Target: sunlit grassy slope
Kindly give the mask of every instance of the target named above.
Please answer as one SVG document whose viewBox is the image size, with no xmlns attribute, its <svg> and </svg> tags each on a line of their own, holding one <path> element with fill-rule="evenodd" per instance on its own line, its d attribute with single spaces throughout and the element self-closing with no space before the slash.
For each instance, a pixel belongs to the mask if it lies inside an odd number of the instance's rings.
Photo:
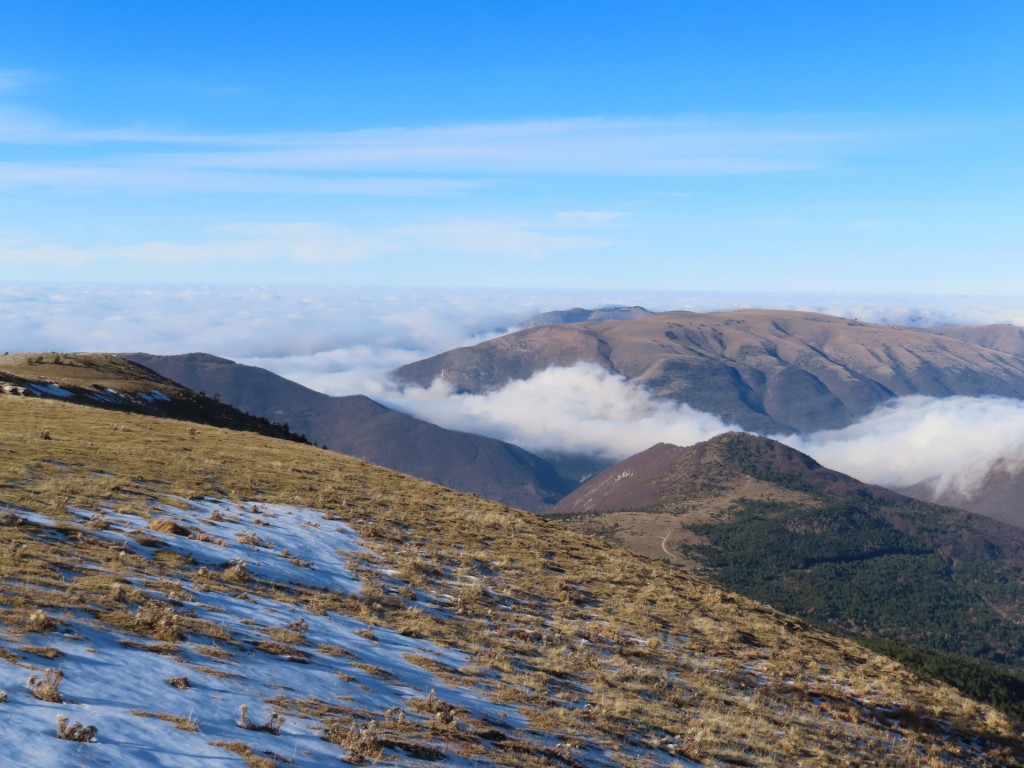
<svg viewBox="0 0 1024 768">
<path fill-rule="evenodd" d="M 0 686 L 7 694 L 0 708 L 17 765 L 328 765 L 338 760 L 392 764 L 612 766 L 677 765 L 1024 765 L 1018 725 L 943 686 L 915 678 L 897 664 L 667 565 L 641 558 L 559 524 L 309 446 L 232 431 L 45 400 L 0 395 Z M 58 714 L 81 727 L 96 726 L 95 743 L 56 739 Z M 62 673 L 55 701 L 40 701 L 27 684 L 33 675 L 42 691 Z"/>
</svg>

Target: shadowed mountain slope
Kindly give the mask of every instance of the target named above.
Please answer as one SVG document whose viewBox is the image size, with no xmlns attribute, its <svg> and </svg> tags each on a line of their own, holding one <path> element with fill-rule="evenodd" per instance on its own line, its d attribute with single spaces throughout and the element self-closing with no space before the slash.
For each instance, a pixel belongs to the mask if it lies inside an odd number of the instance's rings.
<svg viewBox="0 0 1024 768">
<path fill-rule="evenodd" d="M 754 432 L 773 433 L 845 427 L 891 397 L 903 395 L 994 395 L 1024 399 L 1024 359 L 965 341 L 919 330 L 871 324 L 813 313 L 769 310 L 747 310 L 715 313 L 666 312 L 626 321 L 536 327 L 406 365 L 394 372 L 397 381 L 424 386 L 441 377 L 460 391 L 478 393 L 492 390 L 552 366 L 570 366 L 580 361 L 592 363 L 648 387 L 654 395 L 678 400 Z"/>
<path fill-rule="evenodd" d="M 1023 665 L 1024 629 L 1018 619 L 1024 612 L 1024 530 L 980 516 L 917 501 L 824 468 L 806 455 L 770 439 L 733 432 L 685 449 L 661 443 L 620 463 L 586 483 L 557 506 L 554 514 L 567 517 L 576 528 L 605 536 L 642 554 L 690 564 L 725 586 L 838 631 L 881 636 L 934 650 Z"/>
<path fill-rule="evenodd" d="M 238 408 L 284 424 L 316 444 L 459 490 L 471 492 L 523 509 L 542 512 L 576 487 L 576 483 L 561 476 L 549 462 L 512 444 L 479 435 L 445 429 L 388 408 L 364 396 L 332 397 L 309 389 L 267 370 L 200 353 L 170 356 L 137 353 L 123 356 L 149 367 L 190 388 L 216 394 Z"/>
<path fill-rule="evenodd" d="M 4 759 L 15 765 L 125 765 L 167 768 L 242 765 L 276 768 L 358 764 L 597 768 L 656 766 L 919 766 L 924 764 L 990 768 L 1024 765 L 1020 726 L 998 713 L 891 661 L 675 568 L 647 560 L 558 524 L 311 446 L 209 427 L 190 433 L 168 420 L 123 413 L 116 431 L 103 411 L 50 400 L 0 395 L 0 683 L 5 731 Z"/>
</svg>

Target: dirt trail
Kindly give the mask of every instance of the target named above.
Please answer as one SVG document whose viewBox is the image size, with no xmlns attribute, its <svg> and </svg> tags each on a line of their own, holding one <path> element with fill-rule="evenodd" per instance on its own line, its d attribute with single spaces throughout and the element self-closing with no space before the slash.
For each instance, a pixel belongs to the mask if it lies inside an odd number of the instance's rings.
<svg viewBox="0 0 1024 768">
<path fill-rule="evenodd" d="M 750 489 L 758 482 L 751 476 L 744 472 L 742 484 L 728 491 L 701 505 L 698 514 L 691 513 L 681 516 L 674 521 L 660 540 L 661 551 L 675 564 L 681 559 L 668 548 L 668 541 L 676 531 L 682 529 L 682 539 L 692 539 L 695 544 L 700 537 L 686 529 L 686 525 L 697 521 L 706 522 L 719 519 L 722 513 L 738 500 L 749 496 Z"/>
<path fill-rule="evenodd" d="M 675 563 L 678 559 L 667 547 L 667 541 L 673 530 L 675 526 L 673 526 L 666 535 L 662 537 L 661 542 L 661 547 L 663 551 L 669 558 L 672 563 Z"/>
</svg>

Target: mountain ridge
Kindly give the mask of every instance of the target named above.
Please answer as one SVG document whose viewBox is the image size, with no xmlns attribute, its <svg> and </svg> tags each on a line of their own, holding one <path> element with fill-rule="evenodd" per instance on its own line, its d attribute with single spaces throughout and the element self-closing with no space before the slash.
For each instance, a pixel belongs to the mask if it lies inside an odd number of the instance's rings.
<svg viewBox="0 0 1024 768">
<path fill-rule="evenodd" d="M 314 391 L 266 370 L 203 353 L 168 356 L 134 353 L 121 356 L 144 365 L 192 389 L 218 393 L 222 399 L 247 412 L 286 423 L 313 443 L 462 491 L 470 492 L 530 511 L 542 511 L 549 508 L 578 484 L 562 476 L 548 461 L 510 443 L 472 433 L 449 430 L 389 408 L 363 395 L 336 397 Z"/>
<path fill-rule="evenodd" d="M 637 319 L 531 328 L 402 366 L 392 374 L 399 383 L 426 387 L 439 377 L 461 392 L 484 393 L 548 368 L 590 362 L 646 387 L 653 395 L 683 402 L 748 430 L 771 435 L 845 427 L 887 400 L 900 395 L 992 395 L 1024 399 L 1024 358 L 945 335 L 897 326 L 876 325 L 814 313 L 774 310 L 742 310 L 731 312 L 664 312 Z"/>
<path fill-rule="evenodd" d="M 217 399 L 181 386 L 150 368 L 109 353 L 19 353 L 0 356 L 0 392 L 10 395 L 56 399 L 80 403 L 107 410 L 152 415 L 183 421 L 255 432 L 269 436 L 304 442 L 305 438 L 295 434 L 287 426 L 236 408 Z"/>
</svg>

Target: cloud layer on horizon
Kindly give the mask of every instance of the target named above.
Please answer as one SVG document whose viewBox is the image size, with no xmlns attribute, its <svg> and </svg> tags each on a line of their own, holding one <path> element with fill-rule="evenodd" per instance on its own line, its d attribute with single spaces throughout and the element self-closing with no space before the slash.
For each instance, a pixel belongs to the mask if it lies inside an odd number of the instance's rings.
<svg viewBox="0 0 1024 768">
<path fill-rule="evenodd" d="M 1024 326 L 1024 301 L 1015 296 L 933 296 L 921 294 L 854 294 L 604 289 L 600 290 L 448 289 L 377 286 L 294 286 L 290 285 L 0 282 L 0 312 L 5 319 L 0 338 L 8 351 L 144 351 L 161 354 L 203 351 L 239 360 L 277 361 L 274 369 L 287 376 L 288 360 L 361 349 L 399 349 L 421 358 L 513 329 L 536 313 L 579 306 L 642 305 L 652 310 L 723 311 L 746 308 L 772 308 L 819 312 L 879 323 L 917 325 L 1011 323 Z M 322 372 L 345 372 L 344 363 L 321 366 Z"/>
<path fill-rule="evenodd" d="M 660 441 L 689 444 L 729 429 L 720 419 L 679 404 L 654 399 L 644 390 L 606 372 L 584 366 L 550 370 L 485 396 L 452 396 L 440 387 L 399 392 L 387 374 L 402 364 L 498 335 L 542 311 L 580 306 L 643 304 L 654 310 L 681 309 L 704 311 L 760 306 L 820 311 L 869 321 L 919 325 L 1024 321 L 1024 311 L 1013 297 L 833 296 L 665 292 L 625 293 L 426 290 L 405 288 L 241 286 L 139 286 L 135 285 L 0 283 L 0 351 L 142 351 L 163 354 L 203 351 L 267 368 L 327 394 L 365 394 L 446 426 L 491 434 L 535 450 L 587 451 L 618 460 Z M 826 465 L 869 482 L 898 487 L 926 481 L 967 494 L 998 459 L 1014 461 L 1024 452 L 1024 403 L 993 398 L 896 399 L 848 428 L 785 440 Z"/>
</svg>

